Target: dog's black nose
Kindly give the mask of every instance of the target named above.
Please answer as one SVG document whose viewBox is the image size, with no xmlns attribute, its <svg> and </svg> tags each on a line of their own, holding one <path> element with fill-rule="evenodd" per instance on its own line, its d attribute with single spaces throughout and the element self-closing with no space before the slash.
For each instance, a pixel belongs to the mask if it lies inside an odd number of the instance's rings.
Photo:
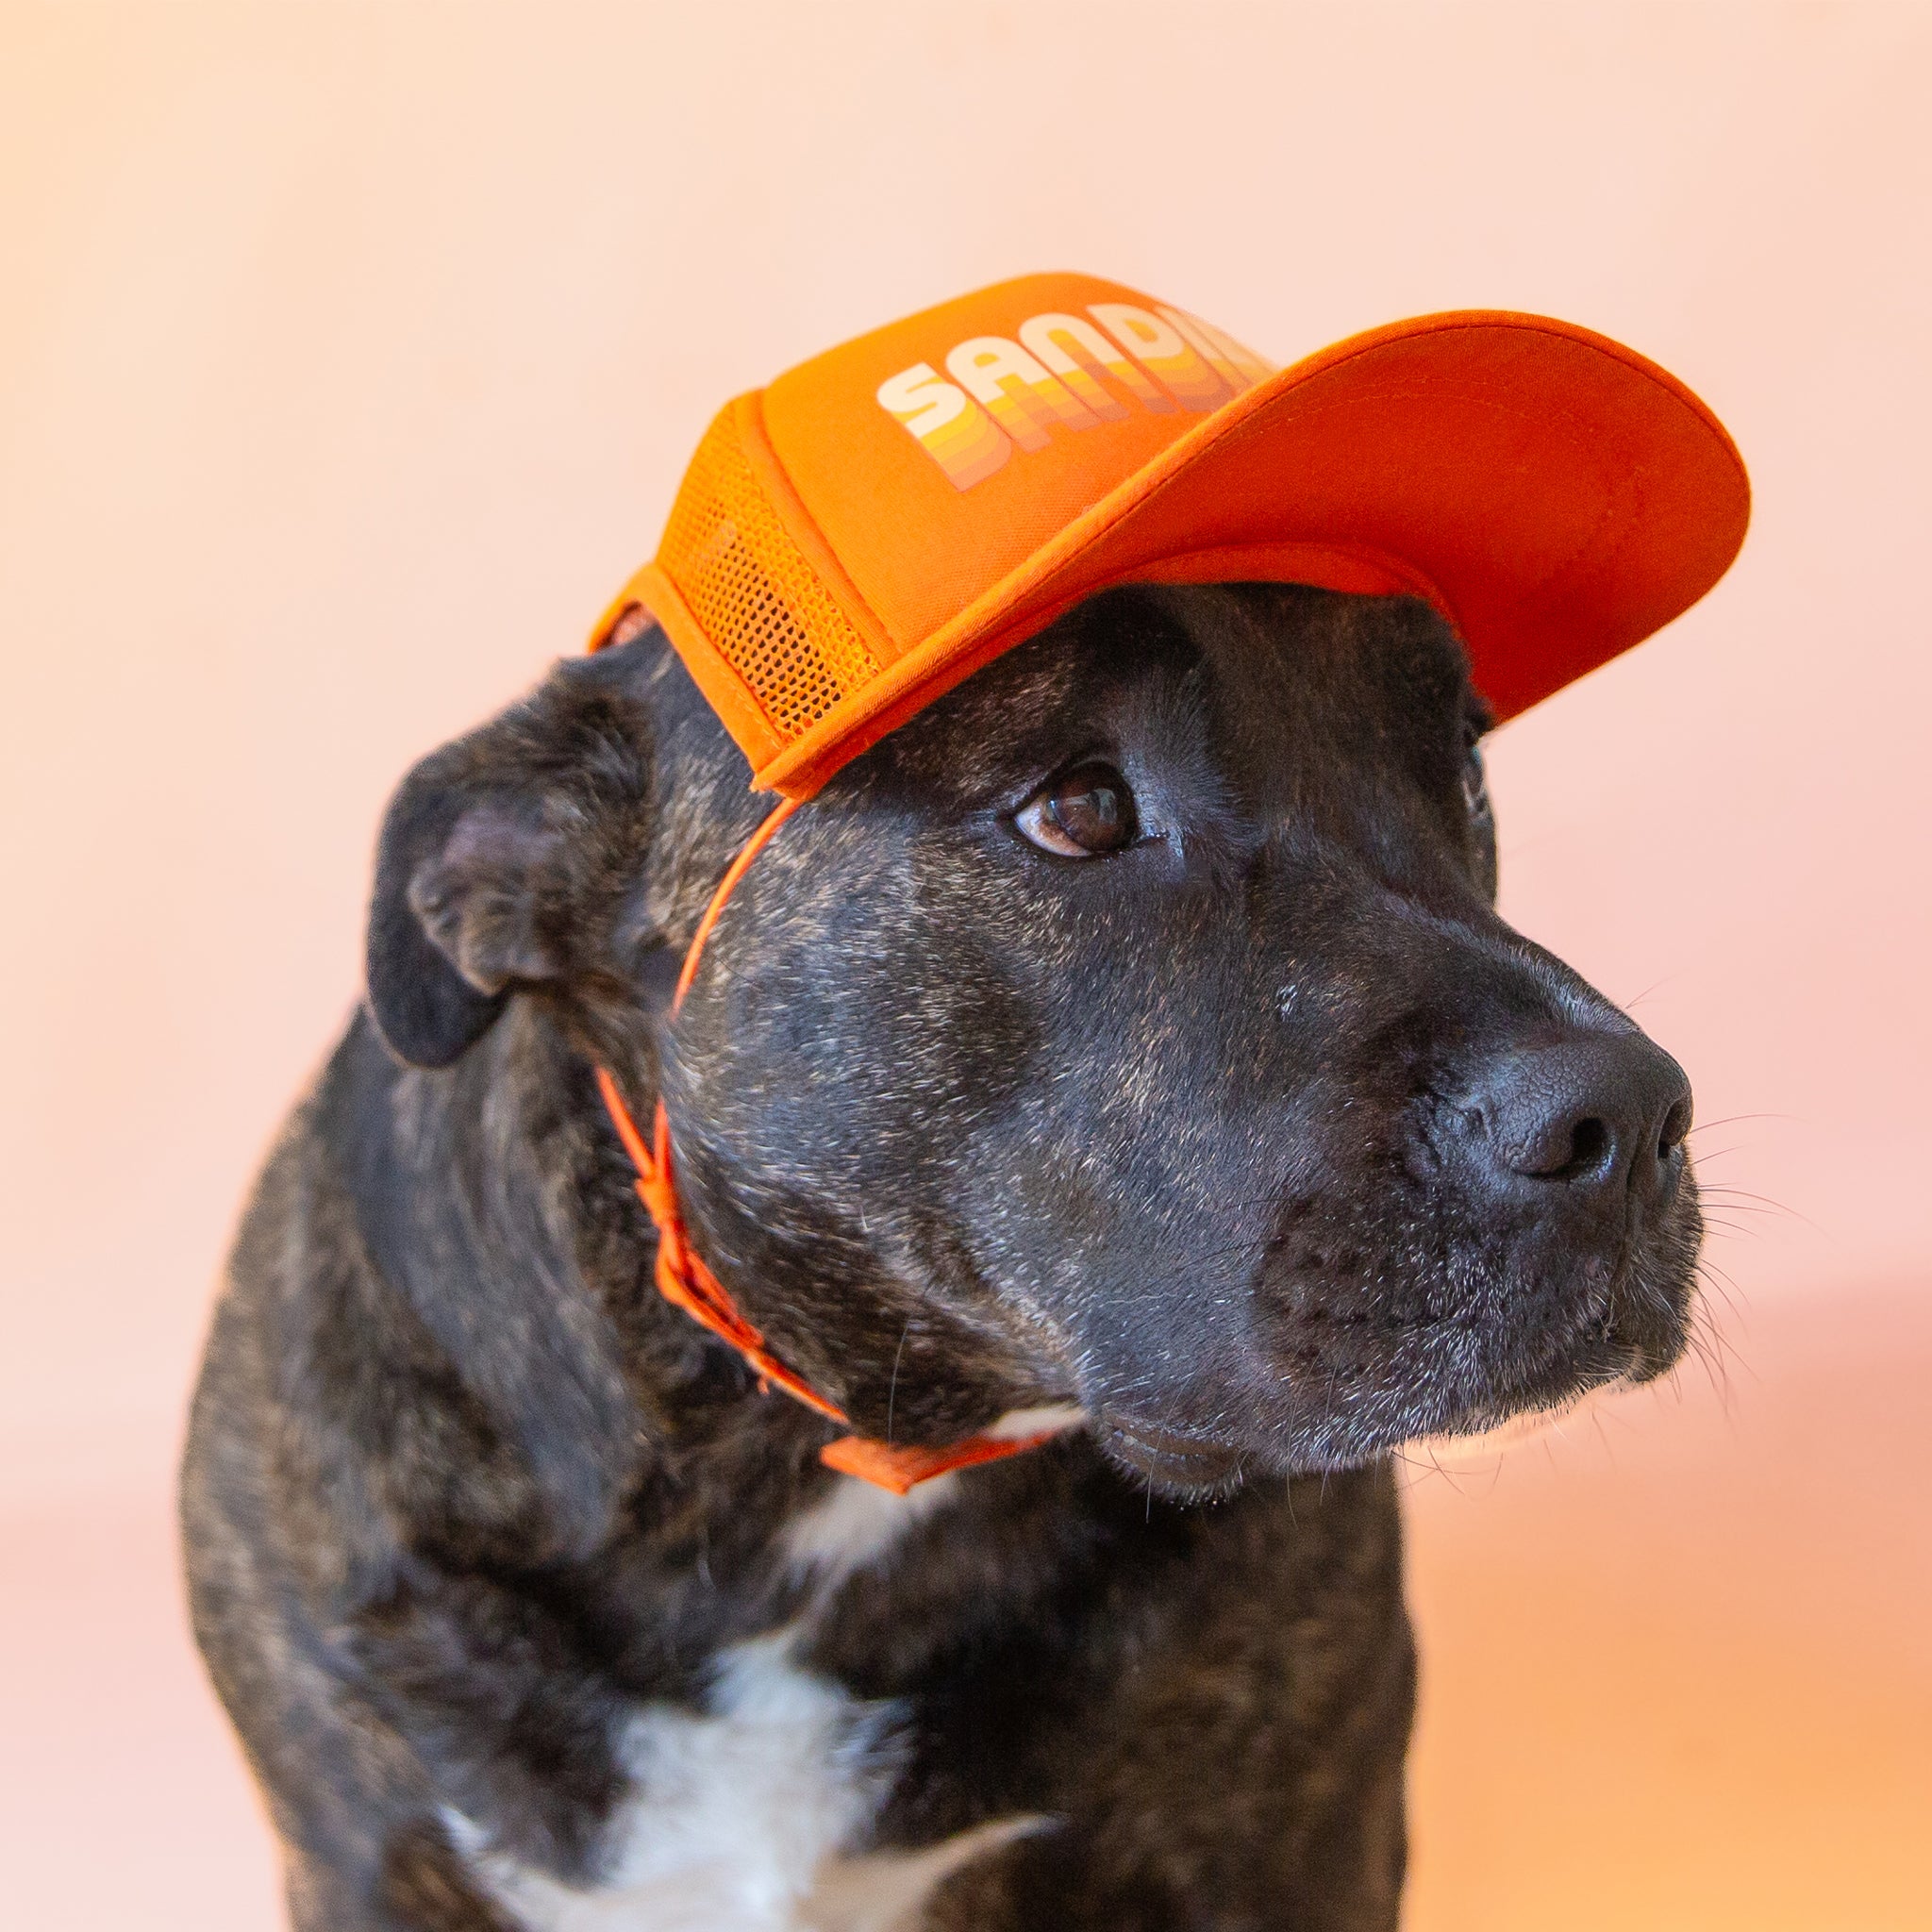
<svg viewBox="0 0 1932 1932">
<path fill-rule="evenodd" d="M 1678 1063 L 1640 1032 L 1590 1032 L 1549 1045 L 1516 1050 L 1491 1063 L 1466 1100 L 1464 1121 L 1480 1141 L 1488 1161 L 1517 1184 L 1549 1183 L 1593 1191 L 1631 1189 L 1641 1194 L 1656 1192 L 1675 1174 L 1674 1156 L 1690 1127 L 1692 1103 L 1688 1079 Z"/>
</svg>

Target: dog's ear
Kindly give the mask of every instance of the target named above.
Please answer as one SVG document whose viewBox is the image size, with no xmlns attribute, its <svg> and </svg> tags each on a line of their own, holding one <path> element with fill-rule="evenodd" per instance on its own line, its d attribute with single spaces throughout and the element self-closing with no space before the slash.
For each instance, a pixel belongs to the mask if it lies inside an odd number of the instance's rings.
<svg viewBox="0 0 1932 1932">
<path fill-rule="evenodd" d="M 388 809 L 378 847 L 366 958 L 368 1004 L 384 1041 L 400 1059 L 419 1067 L 439 1068 L 452 1064 L 491 1027 L 516 984 L 540 984 L 558 978 L 567 965 L 560 945 L 541 933 L 545 876 L 558 866 L 562 835 L 545 823 L 543 801 L 491 782 L 477 736 L 426 758 L 407 779 Z"/>
<path fill-rule="evenodd" d="M 560 666 L 531 698 L 423 760 L 407 777 L 389 808 L 379 840 L 366 953 L 367 1003 L 381 1036 L 399 1059 L 425 1069 L 450 1066 L 485 1034 L 518 989 L 556 989 L 602 957 L 616 908 L 635 876 L 652 827 L 653 726 L 644 696 L 654 658 L 648 638 Z"/>
</svg>

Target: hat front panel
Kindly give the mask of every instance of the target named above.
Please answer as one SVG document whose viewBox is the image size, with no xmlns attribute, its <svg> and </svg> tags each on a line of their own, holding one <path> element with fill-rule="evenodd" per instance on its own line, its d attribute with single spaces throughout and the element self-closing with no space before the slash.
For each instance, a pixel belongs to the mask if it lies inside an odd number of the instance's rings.
<svg viewBox="0 0 1932 1932">
<path fill-rule="evenodd" d="M 1269 365 L 1188 317 L 1120 285 L 1079 275 L 1029 275 L 922 313 L 828 352 L 776 380 L 761 399 L 772 452 L 895 651 L 904 652 L 939 630 L 1028 559 L 1065 526 L 1263 373 Z"/>
</svg>

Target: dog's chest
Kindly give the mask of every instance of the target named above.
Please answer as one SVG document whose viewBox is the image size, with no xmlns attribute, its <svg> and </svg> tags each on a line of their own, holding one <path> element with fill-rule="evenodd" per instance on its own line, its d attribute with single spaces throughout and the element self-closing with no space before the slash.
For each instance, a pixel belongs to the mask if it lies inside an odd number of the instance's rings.
<svg viewBox="0 0 1932 1932">
<path fill-rule="evenodd" d="M 478 1847 L 472 1862 L 490 1889 L 530 1932 L 676 1932 L 731 1928 L 763 1932 L 813 1924 L 801 1908 L 839 1846 L 863 1827 L 885 1783 L 889 1710 L 865 1707 L 789 1661 L 790 1632 L 725 1652 L 705 1712 L 645 1708 L 629 1719 L 622 1748 L 632 1787 L 609 1823 L 600 1853 L 601 1881 L 588 1887 L 570 1886 Z"/>
<path fill-rule="evenodd" d="M 450 1826 L 477 1877 L 528 1932 L 896 1932 L 916 1924 L 921 1902 L 947 1873 L 1032 1824 L 1002 1822 L 915 1854 L 852 1854 L 894 1777 L 896 1707 L 864 1703 L 794 1661 L 804 1624 L 722 1652 L 704 1711 L 645 1707 L 628 1719 L 621 1749 L 631 1787 L 606 1828 L 595 1884 L 568 1885 L 492 1851 L 471 1823 L 453 1816 Z M 946 1501 L 948 1477 L 900 1502 L 842 1479 L 823 1505 L 791 1526 L 788 1557 L 823 1596 L 852 1570 L 883 1555 L 913 1523 Z"/>
</svg>

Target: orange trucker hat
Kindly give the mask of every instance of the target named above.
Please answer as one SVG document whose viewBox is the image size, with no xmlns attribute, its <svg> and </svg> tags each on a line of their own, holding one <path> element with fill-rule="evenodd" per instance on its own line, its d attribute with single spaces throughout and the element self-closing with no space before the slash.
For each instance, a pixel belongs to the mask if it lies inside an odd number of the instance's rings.
<svg viewBox="0 0 1932 1932">
<path fill-rule="evenodd" d="M 1461 310 L 1391 324 L 1278 369 L 1199 318 L 1109 280 L 1054 273 L 1014 279 L 931 308 L 827 351 L 725 407 L 706 434 L 680 486 L 657 558 L 638 572 L 598 624 L 593 649 L 635 604 L 657 618 L 753 768 L 755 788 L 806 799 L 843 764 L 973 672 L 1095 591 L 1127 582 L 1278 581 L 1426 598 L 1462 636 L 1481 691 L 1504 719 L 1652 634 L 1705 594 L 1738 554 L 1749 515 L 1749 480 L 1726 431 L 1695 394 L 1645 358 L 1585 328 L 1531 314 Z"/>
</svg>

